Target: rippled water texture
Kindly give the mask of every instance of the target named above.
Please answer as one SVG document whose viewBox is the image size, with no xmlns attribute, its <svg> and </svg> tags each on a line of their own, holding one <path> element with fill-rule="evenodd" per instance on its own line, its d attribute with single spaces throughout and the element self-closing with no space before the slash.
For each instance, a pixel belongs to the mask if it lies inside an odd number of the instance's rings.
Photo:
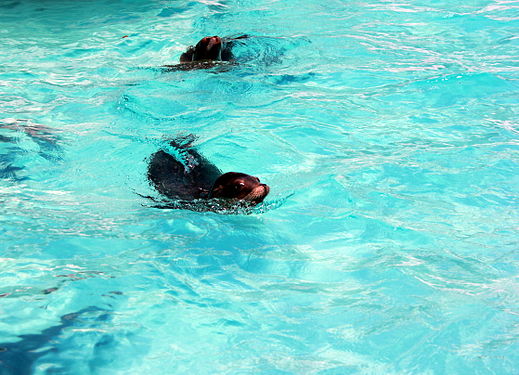
<svg viewBox="0 0 519 375">
<path fill-rule="evenodd" d="M 0 4 L 0 374 L 317 374 L 517 374 L 519 361 L 518 198 L 518 2 L 510 0 L 438 1 L 239 0 L 203 1 L 9 1 Z M 226 214 L 154 208 L 148 196 L 158 196 L 145 178 L 148 158 L 177 134 L 196 134 L 199 151 L 225 171 L 235 170 L 257 175 L 273 188 L 264 206 L 251 213 Z M 253 35 L 234 50 L 239 63 L 206 70 L 162 72 L 157 66 L 176 63 L 184 49 L 206 35 L 236 36 Z"/>
</svg>

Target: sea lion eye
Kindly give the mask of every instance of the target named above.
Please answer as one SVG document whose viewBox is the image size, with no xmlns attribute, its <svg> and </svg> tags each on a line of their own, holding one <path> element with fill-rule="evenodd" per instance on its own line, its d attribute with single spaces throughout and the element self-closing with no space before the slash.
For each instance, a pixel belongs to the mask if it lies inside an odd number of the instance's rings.
<svg viewBox="0 0 519 375">
<path fill-rule="evenodd" d="M 242 187 L 246 185 L 242 182 L 237 183 L 234 187 L 237 191 L 238 190 L 242 188 Z"/>
</svg>

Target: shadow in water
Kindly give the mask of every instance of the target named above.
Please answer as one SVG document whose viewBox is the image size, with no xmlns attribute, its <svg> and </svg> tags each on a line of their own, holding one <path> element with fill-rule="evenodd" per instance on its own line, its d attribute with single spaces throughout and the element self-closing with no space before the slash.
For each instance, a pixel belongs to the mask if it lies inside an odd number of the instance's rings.
<svg viewBox="0 0 519 375">
<path fill-rule="evenodd" d="M 61 159 L 61 148 L 58 143 L 60 139 L 57 130 L 49 128 L 43 125 L 33 123 L 28 120 L 18 119 L 0 119 L 0 179 L 7 179 L 20 182 L 29 178 L 23 175 L 24 166 L 20 159 L 24 156 L 34 153 L 40 157 L 50 161 L 56 161 Z"/>
<path fill-rule="evenodd" d="M 95 321 L 104 321 L 108 319 L 110 315 L 109 311 L 93 306 L 91 306 L 76 312 L 64 315 L 60 318 L 60 324 L 48 328 L 37 334 L 31 334 L 19 336 L 21 340 L 13 343 L 0 343 L 0 375 L 29 375 L 33 373 L 33 368 L 35 363 L 39 358 L 51 353 L 59 351 L 58 345 L 60 341 L 60 337 L 67 328 L 76 325 L 83 325 L 82 322 L 88 315 L 90 320 L 93 315 Z"/>
</svg>

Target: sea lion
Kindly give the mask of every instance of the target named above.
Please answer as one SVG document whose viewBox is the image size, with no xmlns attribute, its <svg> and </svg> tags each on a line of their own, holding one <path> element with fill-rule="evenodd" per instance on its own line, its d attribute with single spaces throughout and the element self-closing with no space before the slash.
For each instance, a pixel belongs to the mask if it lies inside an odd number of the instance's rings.
<svg viewBox="0 0 519 375">
<path fill-rule="evenodd" d="M 223 48 L 222 39 L 218 36 L 209 36 L 203 38 L 194 46 L 189 47 L 187 51 L 183 53 L 180 57 L 180 62 L 183 63 L 197 61 L 212 60 L 225 61 L 229 61 L 231 58 L 230 48 Z"/>
<path fill-rule="evenodd" d="M 262 202 L 268 194 L 270 190 L 269 186 L 260 182 L 259 178 L 244 173 L 232 172 L 223 173 L 203 156 L 192 146 L 193 136 L 174 139 L 170 144 L 178 154 L 181 161 L 162 149 L 152 155 L 149 162 L 147 175 L 149 180 L 158 192 L 170 199 L 179 202 L 191 202 L 197 200 L 216 200 L 224 205 L 243 204 L 253 206 Z M 180 204 L 179 208 L 185 208 Z"/>
<path fill-rule="evenodd" d="M 191 46 L 179 57 L 180 64 L 172 65 L 163 66 L 169 70 L 186 70 L 206 68 L 212 68 L 220 62 L 232 62 L 234 58 L 231 50 L 236 40 L 244 39 L 250 37 L 247 35 L 240 35 L 242 36 L 221 38 L 218 36 L 209 36 L 202 38 L 195 46 Z"/>
</svg>

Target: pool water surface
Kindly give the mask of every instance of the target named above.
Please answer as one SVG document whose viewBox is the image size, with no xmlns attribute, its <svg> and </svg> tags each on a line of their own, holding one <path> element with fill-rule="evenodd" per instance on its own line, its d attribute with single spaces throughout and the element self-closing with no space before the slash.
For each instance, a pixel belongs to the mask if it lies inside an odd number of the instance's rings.
<svg viewBox="0 0 519 375">
<path fill-rule="evenodd" d="M 445 1 L 322 1 L 300 0 L 140 1 L 102 0 L 81 2 L 12 0 L 0 2 L 0 353 L 0 375 L 51 374 L 385 374 L 517 374 L 519 361 L 518 198 L 518 2 L 503 0 Z M 146 176 L 149 157 L 175 136 L 195 134 L 197 149 L 223 171 L 239 171 L 258 176 L 272 188 L 265 202 L 251 212 L 224 213 L 155 208 L 150 196 L 159 198 Z M 234 36 L 251 35 L 233 50 L 238 63 L 197 70 L 164 72 L 159 66 L 176 63 L 184 50 L 206 35 Z"/>
</svg>

